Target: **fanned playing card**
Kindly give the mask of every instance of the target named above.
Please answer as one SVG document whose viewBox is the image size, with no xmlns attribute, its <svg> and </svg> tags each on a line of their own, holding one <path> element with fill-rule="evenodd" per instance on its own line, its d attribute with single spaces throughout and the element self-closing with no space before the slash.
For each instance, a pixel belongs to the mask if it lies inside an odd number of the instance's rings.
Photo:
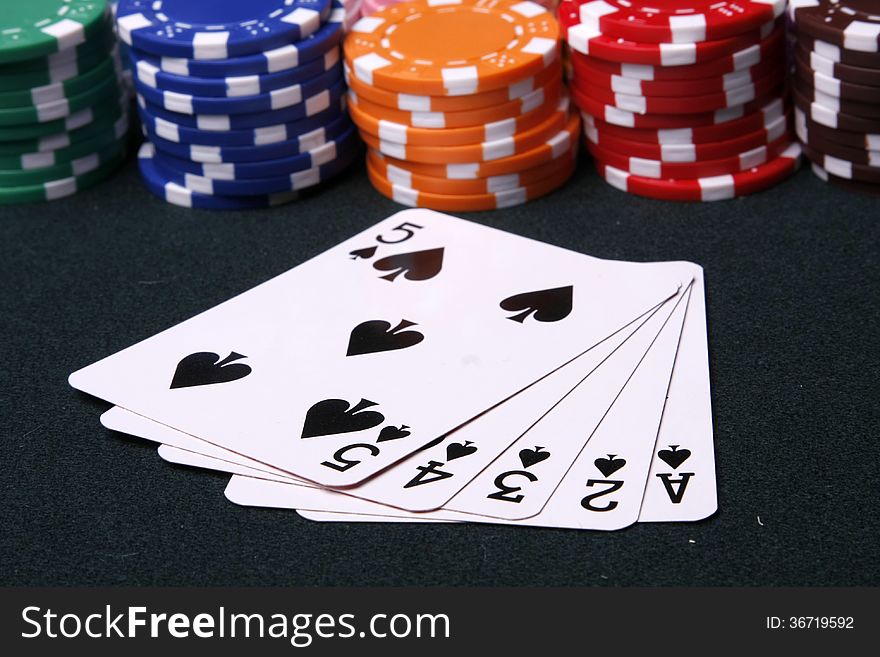
<svg viewBox="0 0 880 657">
<path fill-rule="evenodd" d="M 166 426 L 285 473 L 330 487 L 354 487 L 501 403 L 620 330 L 677 293 L 691 279 L 693 267 L 684 263 L 657 265 L 604 261 L 426 210 L 411 210 L 399 213 L 288 272 L 199 315 L 71 375 L 71 386 Z"/>
</svg>

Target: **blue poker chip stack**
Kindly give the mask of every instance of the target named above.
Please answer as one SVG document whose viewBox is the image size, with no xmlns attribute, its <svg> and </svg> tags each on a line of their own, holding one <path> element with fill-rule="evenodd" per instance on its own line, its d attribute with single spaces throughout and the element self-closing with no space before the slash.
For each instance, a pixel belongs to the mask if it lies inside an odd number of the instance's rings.
<svg viewBox="0 0 880 657">
<path fill-rule="evenodd" d="M 148 190 L 175 205 L 214 209 L 247 209 L 281 204 L 297 198 L 302 190 L 314 187 L 344 171 L 360 154 L 359 137 L 345 110 L 345 88 L 339 52 L 347 8 L 344 0 L 119 0 L 116 19 L 120 38 L 128 47 L 138 108 L 146 140 L 139 152 L 139 167 Z"/>
</svg>

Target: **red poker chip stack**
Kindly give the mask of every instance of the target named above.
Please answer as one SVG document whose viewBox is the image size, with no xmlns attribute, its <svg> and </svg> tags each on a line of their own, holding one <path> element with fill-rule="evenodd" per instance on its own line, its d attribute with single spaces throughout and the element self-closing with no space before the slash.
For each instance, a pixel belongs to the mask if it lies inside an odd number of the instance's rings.
<svg viewBox="0 0 880 657">
<path fill-rule="evenodd" d="M 783 18 L 786 0 L 669 0 L 648 5 L 627 0 L 561 0 L 558 11 L 570 55 L 568 72 L 572 98 L 583 115 L 586 144 L 603 179 L 623 191 L 653 198 L 682 201 L 710 201 L 737 197 L 767 189 L 785 179 L 798 168 L 801 150 L 791 130 L 791 111 L 785 101 L 786 47 Z"/>
<path fill-rule="evenodd" d="M 824 181 L 849 190 L 880 195 L 880 3 L 876 0 L 791 0 L 788 11 L 789 22 L 794 38 L 794 91 L 796 132 L 802 143 L 804 155 L 811 161 L 813 172 Z"/>
</svg>

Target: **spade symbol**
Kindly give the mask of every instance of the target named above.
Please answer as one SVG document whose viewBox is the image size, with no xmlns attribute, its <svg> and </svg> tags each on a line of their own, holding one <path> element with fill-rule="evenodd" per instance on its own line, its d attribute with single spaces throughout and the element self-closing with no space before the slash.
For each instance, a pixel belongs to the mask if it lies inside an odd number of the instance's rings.
<svg viewBox="0 0 880 657">
<path fill-rule="evenodd" d="M 246 364 L 233 362 L 248 357 L 232 351 L 225 359 L 221 360 L 218 354 L 211 352 L 199 352 L 184 357 L 178 364 L 169 389 L 190 387 L 235 381 L 245 377 L 251 373 L 252 369 Z"/>
<path fill-rule="evenodd" d="M 524 468 L 528 468 L 549 458 L 550 452 L 542 451 L 545 448 L 541 446 L 537 446 L 533 449 L 524 449 L 519 452 L 519 456 Z"/>
<path fill-rule="evenodd" d="M 683 449 L 679 450 L 679 445 L 669 445 L 670 449 L 666 449 L 658 451 L 658 457 L 668 464 L 672 469 L 676 469 L 691 456 L 691 451 L 687 449 Z"/>
<path fill-rule="evenodd" d="M 363 410 L 378 404 L 362 398 L 352 409 L 348 401 L 337 399 L 327 399 L 313 405 L 307 412 L 302 433 L 302 438 L 307 438 L 366 430 L 377 426 L 383 422 L 385 418 L 380 412 Z"/>
<path fill-rule="evenodd" d="M 472 441 L 466 441 L 463 443 L 451 443 L 447 448 L 446 452 L 447 458 L 447 462 L 472 454 L 477 451 L 477 447 L 473 446 Z"/>
<path fill-rule="evenodd" d="M 508 319 L 521 323 L 531 314 L 534 313 L 534 319 L 541 322 L 554 322 L 562 320 L 571 313 L 573 301 L 573 286 L 562 287 L 518 294 L 505 299 L 500 305 L 502 309 L 513 312 L 522 311 Z"/>
<path fill-rule="evenodd" d="M 374 262 L 373 267 L 380 271 L 388 271 L 392 273 L 379 277 L 392 282 L 401 274 L 404 274 L 404 278 L 411 281 L 423 281 L 434 277 L 441 271 L 442 267 L 444 248 L 438 248 L 429 250 L 406 253 L 386 257 Z"/>
<path fill-rule="evenodd" d="M 401 425 L 400 429 L 393 426 L 387 426 L 382 429 L 377 440 L 378 443 L 395 440 L 409 436 L 412 433 L 406 429 L 411 428 L 407 425 Z"/>
<path fill-rule="evenodd" d="M 378 247 L 374 246 L 364 248 L 355 250 L 350 252 L 351 259 L 355 260 L 359 259 L 367 259 L 372 258 L 376 251 Z"/>
<path fill-rule="evenodd" d="M 594 461 L 594 464 L 606 478 L 610 476 L 623 467 L 626 463 L 625 459 L 615 457 L 618 455 L 612 454 L 608 454 L 608 458 L 599 458 Z"/>
<path fill-rule="evenodd" d="M 352 330 L 346 356 L 351 356 L 393 350 L 402 349 L 413 346 L 424 340 L 424 335 L 417 331 L 409 331 L 403 330 L 416 324 L 405 319 L 392 329 L 390 322 L 379 320 L 372 320 L 361 323 Z"/>
</svg>

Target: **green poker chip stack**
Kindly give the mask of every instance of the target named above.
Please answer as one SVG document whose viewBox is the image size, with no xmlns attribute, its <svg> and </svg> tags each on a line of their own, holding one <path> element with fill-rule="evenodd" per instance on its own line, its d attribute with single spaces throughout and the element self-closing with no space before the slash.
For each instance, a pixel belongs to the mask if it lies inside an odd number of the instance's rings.
<svg viewBox="0 0 880 657">
<path fill-rule="evenodd" d="M 125 159 L 129 125 L 128 95 L 120 81 L 122 69 L 110 12 L 106 0 L 25 0 L 5 3 L 0 14 L 0 204 L 50 200 L 63 197 L 100 182 L 114 172 Z"/>
</svg>

